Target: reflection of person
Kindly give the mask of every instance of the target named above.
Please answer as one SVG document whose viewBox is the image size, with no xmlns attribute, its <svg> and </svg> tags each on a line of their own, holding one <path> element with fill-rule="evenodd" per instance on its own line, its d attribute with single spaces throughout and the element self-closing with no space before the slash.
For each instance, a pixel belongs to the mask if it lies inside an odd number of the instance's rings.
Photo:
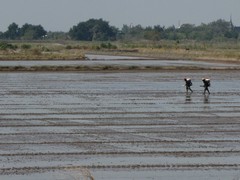
<svg viewBox="0 0 240 180">
<path fill-rule="evenodd" d="M 208 88 L 209 86 L 210 88 L 210 79 L 204 78 L 202 78 L 203 84 L 204 82 L 203 88 L 204 86 L 204 94 L 205 94 L 207 90 L 208 94 L 210 94 L 210 92 Z"/>
<path fill-rule="evenodd" d="M 187 93 L 189 89 L 191 92 L 193 92 L 191 88 L 192 84 L 192 82 L 190 78 L 184 78 L 186 90 Z"/>
<path fill-rule="evenodd" d="M 204 104 L 208 104 L 209 102 L 209 93 L 208 95 L 204 95 Z"/>
<path fill-rule="evenodd" d="M 185 104 L 191 103 L 192 99 L 191 98 L 191 93 L 186 93 L 185 103 L 187 103 Z"/>
</svg>

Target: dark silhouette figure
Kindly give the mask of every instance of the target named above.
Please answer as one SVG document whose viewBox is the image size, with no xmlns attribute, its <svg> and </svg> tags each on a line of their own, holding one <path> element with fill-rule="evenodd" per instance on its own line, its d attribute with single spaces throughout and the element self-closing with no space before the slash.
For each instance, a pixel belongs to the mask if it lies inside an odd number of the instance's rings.
<svg viewBox="0 0 240 180">
<path fill-rule="evenodd" d="M 203 88 L 204 86 L 204 94 L 205 94 L 207 90 L 208 94 L 210 94 L 210 92 L 208 88 L 209 86 L 210 88 L 210 79 L 204 78 L 202 78 L 203 84 L 204 82 Z"/>
<path fill-rule="evenodd" d="M 191 92 L 193 92 L 191 88 L 192 84 L 192 82 L 190 78 L 184 78 L 186 90 L 187 93 L 189 89 Z"/>
</svg>

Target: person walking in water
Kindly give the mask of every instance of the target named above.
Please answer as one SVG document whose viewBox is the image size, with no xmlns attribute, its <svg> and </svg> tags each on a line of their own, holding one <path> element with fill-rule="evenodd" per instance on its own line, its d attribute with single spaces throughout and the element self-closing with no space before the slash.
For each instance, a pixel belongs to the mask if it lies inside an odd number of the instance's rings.
<svg viewBox="0 0 240 180">
<path fill-rule="evenodd" d="M 189 89 L 191 92 L 193 92 L 191 88 L 192 84 L 192 82 L 190 78 L 184 78 L 186 90 L 187 93 Z"/>
<path fill-rule="evenodd" d="M 210 88 L 210 79 L 206 78 L 202 78 L 203 84 L 204 82 L 203 88 L 204 86 L 204 93 L 203 94 L 207 93 L 205 92 L 207 91 L 209 95 L 210 93 L 210 92 L 208 88 L 209 86 Z"/>
</svg>

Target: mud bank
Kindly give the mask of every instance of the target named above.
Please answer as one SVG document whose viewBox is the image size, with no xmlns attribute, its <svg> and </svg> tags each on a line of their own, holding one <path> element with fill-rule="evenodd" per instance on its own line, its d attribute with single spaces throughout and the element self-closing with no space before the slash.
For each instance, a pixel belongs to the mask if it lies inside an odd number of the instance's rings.
<svg viewBox="0 0 240 180">
<path fill-rule="evenodd" d="M 204 61 L 176 60 L 163 60 L 146 58 L 136 57 L 115 56 L 99 55 L 86 55 L 87 60 L 81 60 L 79 61 L 73 60 L 55 61 L 57 60 L 45 61 L 28 61 L 0 61 L 0 72 L 8 71 L 11 72 L 17 71 L 19 72 L 30 71 L 28 72 L 54 71 L 58 72 L 61 71 L 70 71 L 85 72 L 89 71 L 94 72 L 120 72 L 127 71 L 131 72 L 138 71 L 149 71 L 176 70 L 185 70 L 183 71 L 192 70 L 240 70 L 240 64 L 231 62 Z"/>
</svg>

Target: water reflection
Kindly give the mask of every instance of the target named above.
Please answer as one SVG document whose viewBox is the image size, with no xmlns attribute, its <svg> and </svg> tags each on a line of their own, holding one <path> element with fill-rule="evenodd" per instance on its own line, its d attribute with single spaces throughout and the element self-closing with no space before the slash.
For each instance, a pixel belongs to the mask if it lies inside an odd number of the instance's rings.
<svg viewBox="0 0 240 180">
<path fill-rule="evenodd" d="M 206 104 L 210 103 L 209 94 L 205 94 L 204 97 L 204 104 Z"/>
<path fill-rule="evenodd" d="M 192 100 L 191 95 L 193 93 L 189 92 L 186 92 L 185 101 L 185 103 L 191 103 Z"/>
</svg>

